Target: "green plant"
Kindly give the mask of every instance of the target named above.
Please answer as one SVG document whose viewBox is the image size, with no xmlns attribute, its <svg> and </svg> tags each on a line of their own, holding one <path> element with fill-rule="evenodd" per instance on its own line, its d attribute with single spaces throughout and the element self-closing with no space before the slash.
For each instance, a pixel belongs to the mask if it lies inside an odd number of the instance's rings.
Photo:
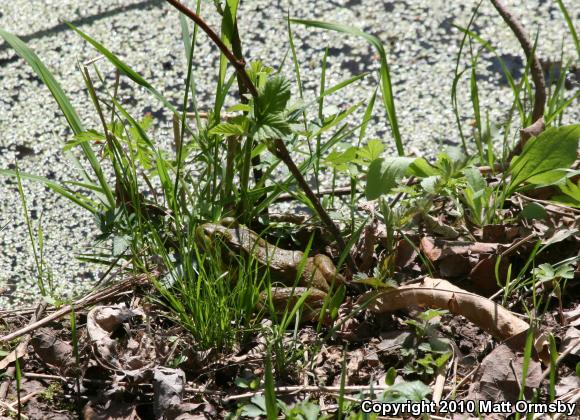
<svg viewBox="0 0 580 420">
<path fill-rule="evenodd" d="M 521 154 L 511 161 L 509 171 L 511 178 L 504 194 L 509 195 L 514 192 L 526 182 L 535 185 L 547 185 L 555 183 L 565 177 L 566 171 L 574 161 L 580 135 L 580 125 L 572 125 L 556 128 L 549 128 L 538 136 L 531 139 L 527 142 Z"/>
<path fill-rule="evenodd" d="M 408 320 L 404 322 L 413 329 L 414 333 L 404 344 L 401 353 L 407 360 L 402 372 L 408 375 L 417 375 L 420 377 L 431 376 L 440 368 L 445 365 L 451 354 L 448 343 L 438 337 L 437 330 L 440 323 L 435 319 L 448 311 L 436 310 L 430 309 L 418 315 L 418 320 Z"/>
</svg>

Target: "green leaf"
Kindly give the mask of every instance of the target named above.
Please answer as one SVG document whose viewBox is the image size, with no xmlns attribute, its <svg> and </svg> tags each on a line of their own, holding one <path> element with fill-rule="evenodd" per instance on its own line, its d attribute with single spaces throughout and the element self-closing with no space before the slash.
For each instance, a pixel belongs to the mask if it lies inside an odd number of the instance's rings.
<svg viewBox="0 0 580 420">
<path fill-rule="evenodd" d="M 469 167 L 463 170 L 468 185 L 471 187 L 472 191 L 476 192 L 484 190 L 486 188 L 487 184 L 485 180 L 481 174 L 480 170 L 474 167 Z"/>
<path fill-rule="evenodd" d="M 114 236 L 112 242 L 112 254 L 116 257 L 121 255 L 124 254 L 129 247 L 130 243 L 130 237 L 126 236 Z"/>
<path fill-rule="evenodd" d="M 404 176 L 405 172 L 409 166 L 414 160 L 413 158 L 397 157 L 391 157 L 389 158 L 382 158 L 376 159 L 370 164 L 367 176 L 367 183 L 365 193 L 368 200 L 373 200 L 384 194 L 387 194 L 398 185 L 398 181 Z"/>
<path fill-rule="evenodd" d="M 439 171 L 430 164 L 426 159 L 422 158 L 416 158 L 411 164 L 408 169 L 409 175 L 415 176 L 421 178 L 426 178 L 432 176 L 438 175 Z"/>
<path fill-rule="evenodd" d="M 414 402 L 419 402 L 426 398 L 432 391 L 431 388 L 420 381 L 405 382 L 407 381 L 393 385 L 385 392 L 383 401 L 393 403 L 406 403 L 408 400 Z"/>
<path fill-rule="evenodd" d="M 380 71 L 380 84 L 383 102 L 395 141 L 399 157 L 404 155 L 403 144 L 399 129 L 390 75 L 389 67 L 385 50 L 379 38 L 375 36 L 366 33 L 357 28 L 336 23 L 332 23 L 321 21 L 295 19 L 291 19 L 291 22 L 301 24 L 307 26 L 320 28 L 357 36 L 363 38 L 375 48 L 379 55 L 381 64 Z"/>
<path fill-rule="evenodd" d="M 93 214 L 97 214 L 97 210 L 94 203 L 88 199 L 80 195 L 78 195 L 64 187 L 60 184 L 44 177 L 20 172 L 19 175 L 22 179 L 26 179 L 41 183 L 55 192 L 87 210 Z M 17 176 L 16 171 L 0 169 L 0 175 L 13 177 Z"/>
<path fill-rule="evenodd" d="M 291 96 L 291 86 L 289 81 L 283 77 L 278 75 L 268 79 L 263 88 L 259 89 L 259 95 L 256 101 L 257 103 L 259 113 L 261 116 L 279 113 L 284 111 L 285 107 Z"/>
<path fill-rule="evenodd" d="M 120 72 L 128 77 L 136 83 L 145 88 L 159 100 L 169 109 L 174 113 L 178 114 L 177 109 L 158 91 L 138 73 L 120 59 L 103 45 L 86 34 L 68 22 L 67 25 L 93 46 L 98 51 L 110 61 Z"/>
<path fill-rule="evenodd" d="M 261 118 L 259 124 L 256 126 L 254 136 L 253 136 L 256 141 L 260 141 L 277 138 L 283 138 L 292 133 L 291 127 L 281 113 L 277 114 L 269 114 Z"/>
<path fill-rule="evenodd" d="M 545 184 L 552 183 L 562 178 L 565 174 L 565 169 L 569 168 L 575 160 L 580 136 L 580 125 L 572 125 L 555 128 L 549 128 L 538 136 L 531 139 L 525 145 L 521 155 L 512 160 L 509 170 L 512 176 L 507 193 L 512 194 L 522 183 L 527 182 L 534 184 Z"/>
<path fill-rule="evenodd" d="M 385 148 L 383 142 L 377 139 L 372 139 L 374 140 L 369 140 L 366 146 L 360 148 L 357 152 L 358 156 L 362 158 L 362 159 L 366 161 L 371 162 L 376 159 L 378 159 L 383 152 Z"/>
<path fill-rule="evenodd" d="M 81 121 L 75 110 L 59 84 L 37 55 L 21 40 L 16 36 L 6 31 L 0 29 L 0 35 L 30 66 L 48 88 L 61 110 L 74 134 L 79 134 L 85 130 Z M 111 189 L 108 185 L 99 162 L 89 144 L 85 142 L 81 142 L 81 147 L 85 156 L 89 162 L 111 206 L 114 206 L 114 198 Z M 85 178 L 90 179 L 89 174 L 83 169 L 82 171 Z"/>
<path fill-rule="evenodd" d="M 546 209 L 540 204 L 535 202 L 531 202 L 526 205 L 519 214 L 521 218 L 526 219 L 546 219 L 548 215 Z"/>
<path fill-rule="evenodd" d="M 390 386 L 393 385 L 397 375 L 397 372 L 395 368 L 391 366 L 386 373 L 385 378 L 385 383 Z"/>
<path fill-rule="evenodd" d="M 103 133 L 100 133 L 94 130 L 89 130 L 78 133 L 74 135 L 74 141 L 66 142 L 63 148 L 64 151 L 68 151 L 77 146 L 83 143 L 92 142 L 101 143 L 106 141 L 105 137 Z"/>
<path fill-rule="evenodd" d="M 64 115 L 69 125 L 76 135 L 84 130 L 83 125 L 75 110 L 62 89 L 60 85 L 54 78 L 48 69 L 44 65 L 38 56 L 19 38 L 15 35 L 0 29 L 0 35 L 31 67 L 34 71 L 41 79 L 49 89 Z"/>
<path fill-rule="evenodd" d="M 276 420 L 278 416 L 278 409 L 275 392 L 275 386 L 274 382 L 270 351 L 268 350 L 266 357 L 265 366 L 265 403 L 267 415 L 267 420 Z"/>
<path fill-rule="evenodd" d="M 209 132 L 209 134 L 214 135 L 223 135 L 227 137 L 232 136 L 241 136 L 245 134 L 246 128 L 241 124 L 235 124 L 228 122 L 223 122 L 213 127 Z"/>
<path fill-rule="evenodd" d="M 569 206 L 576 207 L 580 207 L 580 179 L 578 184 L 574 184 L 570 179 L 567 179 L 565 185 L 558 186 L 564 195 L 553 196 L 552 200 Z"/>
</svg>

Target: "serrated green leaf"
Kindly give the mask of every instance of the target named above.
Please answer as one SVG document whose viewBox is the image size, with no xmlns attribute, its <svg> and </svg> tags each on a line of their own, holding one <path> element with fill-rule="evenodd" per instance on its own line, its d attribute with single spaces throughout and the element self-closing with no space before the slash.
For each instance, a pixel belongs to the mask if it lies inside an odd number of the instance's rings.
<svg viewBox="0 0 580 420">
<path fill-rule="evenodd" d="M 385 147 L 382 141 L 377 139 L 373 139 L 368 141 L 368 143 L 357 151 L 358 156 L 364 160 L 370 162 L 376 159 L 380 158 L 380 156 L 384 151 Z"/>
<path fill-rule="evenodd" d="M 367 199 L 374 200 L 382 195 L 387 194 L 398 185 L 398 181 L 403 177 L 408 167 L 414 160 L 413 158 L 397 157 L 392 157 L 388 158 L 382 158 L 376 159 L 370 164 L 367 176 L 367 183 L 365 191 Z"/>
<path fill-rule="evenodd" d="M 256 101 L 258 113 L 261 116 L 265 116 L 282 112 L 285 108 L 291 96 L 291 86 L 289 81 L 285 78 L 279 75 L 269 78 L 268 78 L 263 88 L 259 89 L 259 95 Z"/>
<path fill-rule="evenodd" d="M 424 178 L 437 175 L 439 174 L 439 171 L 430 164 L 426 159 L 422 158 L 418 158 L 413 161 L 409 167 L 408 171 L 409 175 L 415 176 L 419 178 Z"/>
<path fill-rule="evenodd" d="M 242 125 L 229 123 L 230 122 L 223 122 L 213 127 L 209 132 L 209 134 L 214 135 L 223 135 L 227 137 L 230 136 L 241 136 L 245 134 L 246 130 Z"/>
</svg>

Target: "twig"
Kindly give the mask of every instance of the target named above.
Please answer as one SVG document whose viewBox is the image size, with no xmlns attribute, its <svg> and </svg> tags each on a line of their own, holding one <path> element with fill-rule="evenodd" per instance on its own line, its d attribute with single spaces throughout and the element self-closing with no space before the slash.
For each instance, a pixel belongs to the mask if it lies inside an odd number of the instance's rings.
<svg viewBox="0 0 580 420">
<path fill-rule="evenodd" d="M 567 401 L 567 403 L 571 403 L 575 404 L 576 403 L 580 400 L 580 389 L 577 389 L 575 394 L 572 398 Z M 562 417 L 563 413 L 559 413 L 554 416 L 554 420 L 556 420 Z M 534 419 L 536 418 L 535 416 Z"/>
<path fill-rule="evenodd" d="M 538 120 L 543 117 L 546 98 L 546 94 L 545 81 L 542 67 L 539 59 L 534 50 L 534 46 L 522 25 L 518 20 L 507 8 L 500 0 L 490 0 L 493 5 L 506 23 L 510 28 L 518 40 L 525 53 L 527 59 L 531 60 L 531 67 L 530 65 L 531 74 L 535 87 L 535 93 L 534 106 L 532 114 L 532 122 L 534 123 Z"/>
<path fill-rule="evenodd" d="M 448 399 L 464 384 L 474 375 L 479 368 L 479 366 L 475 368 L 462 378 L 462 380 L 458 383 L 447 393 L 446 398 L 447 399 Z"/>
<path fill-rule="evenodd" d="M 346 195 L 350 195 L 352 190 L 350 186 L 344 186 L 346 187 L 329 188 L 325 189 L 321 189 L 313 193 L 318 197 L 322 197 L 328 195 L 342 196 Z M 274 201 L 277 202 L 283 202 L 292 201 L 296 199 L 294 194 L 289 193 L 280 194 Z"/>
<path fill-rule="evenodd" d="M 506 23 L 510 28 L 518 40 L 523 49 L 527 59 L 531 61 L 530 69 L 532 78 L 535 88 L 535 93 L 534 104 L 532 114 L 532 124 L 520 131 L 520 139 L 508 156 L 508 161 L 512 159 L 515 155 L 520 153 L 528 139 L 541 133 L 544 129 L 544 118 L 543 118 L 546 100 L 546 90 L 543 70 L 538 56 L 534 50 L 534 46 L 524 29 L 522 25 L 500 0 L 490 0 L 493 5 Z"/>
<path fill-rule="evenodd" d="M 256 88 L 250 79 L 245 69 L 245 60 L 236 58 L 232 51 L 223 43 L 219 35 L 215 33 L 199 15 L 177 0 L 165 0 L 196 23 L 210 38 L 234 67 L 241 80 L 253 97 L 257 97 L 258 93 Z"/>
<path fill-rule="evenodd" d="M 10 382 L 16 371 L 14 366 L 11 366 L 6 369 L 5 375 L 6 379 L 2 383 L 0 386 L 0 401 L 5 400 L 7 395 Z M 34 324 L 42 315 L 46 309 L 47 304 L 43 302 L 44 303 L 39 304 L 30 320 L 28 325 Z M 25 352 L 30 338 L 28 335 L 17 347 L 14 351 L 16 359 L 20 357 L 18 354 L 18 350 L 23 348 Z M 10 357 L 9 354 L 6 358 Z"/>
<path fill-rule="evenodd" d="M 516 192 L 515 195 L 529 202 L 535 202 L 540 204 L 556 206 L 576 214 L 580 214 L 580 209 L 573 208 L 562 204 L 554 203 L 549 201 L 533 198 Z M 545 209 L 548 211 L 568 217 L 572 217 L 571 215 L 563 212 L 557 212 L 552 209 Z"/>
<path fill-rule="evenodd" d="M 350 269 L 354 272 L 358 271 L 356 264 L 350 252 L 346 248 L 346 244 L 339 229 L 322 206 L 319 199 L 314 193 L 306 181 L 291 157 L 287 148 L 281 139 L 275 139 L 273 142 L 272 153 L 285 163 L 291 173 L 296 179 L 298 183 L 305 193 L 308 198 L 311 202 L 321 220 L 329 230 L 338 244 L 341 252 L 347 252 L 346 262 Z"/>
<path fill-rule="evenodd" d="M 148 280 L 152 276 L 158 276 L 159 272 L 155 271 L 152 273 L 148 273 L 130 277 L 130 278 L 101 291 L 96 292 L 89 294 L 78 300 L 72 305 L 66 305 L 60 309 L 38 321 L 34 322 L 23 328 L 7 335 L 0 337 L 0 343 L 11 341 L 22 336 L 70 313 L 73 309 L 77 310 L 107 299 Z"/>
<path fill-rule="evenodd" d="M 300 385 L 296 386 L 283 386 L 274 388 L 277 395 L 282 394 L 288 394 L 304 392 L 318 393 L 333 394 L 341 392 L 341 388 L 340 386 L 309 386 Z M 346 393 L 385 391 L 391 387 L 388 386 L 379 386 L 375 387 L 371 386 L 346 386 L 342 390 Z M 225 402 L 229 402 L 252 397 L 264 393 L 264 389 L 256 391 L 233 395 L 227 397 L 222 400 Z"/>
</svg>

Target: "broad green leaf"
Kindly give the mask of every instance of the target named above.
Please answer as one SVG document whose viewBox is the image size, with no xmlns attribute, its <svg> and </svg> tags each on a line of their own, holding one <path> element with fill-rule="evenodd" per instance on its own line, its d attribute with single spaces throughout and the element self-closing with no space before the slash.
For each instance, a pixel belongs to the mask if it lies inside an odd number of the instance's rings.
<svg viewBox="0 0 580 420">
<path fill-rule="evenodd" d="M 384 151 L 384 146 L 383 142 L 377 139 L 373 139 L 368 141 L 367 145 L 360 148 L 357 153 L 359 157 L 365 160 L 370 162 L 374 160 L 379 158 Z"/>
<path fill-rule="evenodd" d="M 568 178 L 565 185 L 558 186 L 564 195 L 560 195 L 552 197 L 552 200 L 560 203 L 574 207 L 580 207 L 580 181 L 576 185 Z"/>
<path fill-rule="evenodd" d="M 522 183 L 527 182 L 534 184 L 546 184 L 555 182 L 565 176 L 565 170 L 569 168 L 575 160 L 580 136 L 580 125 L 572 125 L 555 128 L 549 128 L 538 136 L 531 139 L 526 143 L 521 155 L 513 159 L 509 169 L 512 178 L 507 193 L 513 193 Z"/>
<path fill-rule="evenodd" d="M 383 402 L 398 403 L 405 403 L 408 401 L 418 402 L 423 400 L 432 392 L 431 388 L 420 381 L 414 381 L 410 382 L 404 381 L 406 382 L 401 382 L 390 387 L 384 394 Z"/>
<path fill-rule="evenodd" d="M 260 141 L 277 138 L 283 138 L 292 133 L 290 126 L 282 114 L 279 113 L 275 114 L 269 114 L 260 119 L 259 123 L 255 129 L 255 132 L 253 136 L 256 141 Z"/>
<path fill-rule="evenodd" d="M 528 219 L 546 219 L 548 215 L 546 209 L 540 204 L 535 202 L 531 202 L 526 205 L 519 214 L 521 218 Z"/>
<path fill-rule="evenodd" d="M 426 159 L 422 158 L 417 158 L 410 164 L 408 169 L 409 175 L 415 176 L 419 178 L 426 178 L 432 176 L 438 175 L 439 171 L 430 164 L 428 163 Z"/>
<path fill-rule="evenodd" d="M 246 128 L 241 124 L 235 124 L 228 122 L 223 122 L 213 127 L 208 133 L 214 135 L 214 134 L 228 136 L 241 136 L 245 134 Z"/>
<path fill-rule="evenodd" d="M 391 190 L 397 186 L 399 181 L 404 175 L 408 167 L 414 160 L 413 158 L 397 157 L 375 159 L 370 165 L 367 175 L 367 183 L 365 193 L 368 200 L 373 200 L 384 194 L 388 194 Z"/>
<path fill-rule="evenodd" d="M 476 192 L 481 191 L 485 189 L 487 185 L 485 180 L 481 174 L 480 170 L 474 167 L 469 167 L 463 170 L 468 185 L 471 187 L 472 191 Z"/>
</svg>

